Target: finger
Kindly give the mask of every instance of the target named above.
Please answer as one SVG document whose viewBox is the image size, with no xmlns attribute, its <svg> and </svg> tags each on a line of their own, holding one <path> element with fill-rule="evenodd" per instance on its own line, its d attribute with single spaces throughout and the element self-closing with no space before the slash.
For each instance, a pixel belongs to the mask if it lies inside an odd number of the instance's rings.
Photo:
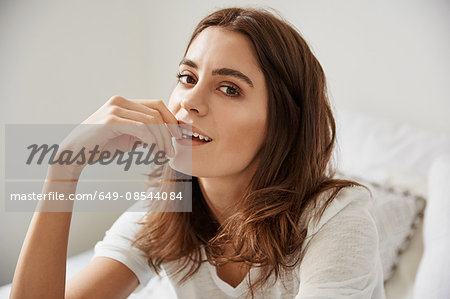
<svg viewBox="0 0 450 299">
<path fill-rule="evenodd" d="M 151 143 L 156 142 L 158 148 L 165 151 L 168 156 L 173 156 L 175 152 L 172 147 L 171 142 L 171 137 L 166 128 L 162 120 L 158 111 L 152 109 L 146 108 L 154 115 L 149 115 L 137 111 L 129 110 L 125 109 L 121 107 L 114 107 L 112 113 L 120 117 L 148 124 L 147 128 L 152 134 L 155 139 L 148 145 L 151 146 Z"/>
<path fill-rule="evenodd" d="M 162 120 L 159 116 L 159 115 L 155 117 L 155 121 L 158 123 L 156 124 L 147 125 L 152 129 L 153 134 L 156 136 L 160 136 L 160 141 L 161 149 L 164 149 L 167 155 L 173 157 L 175 153 L 175 151 L 173 148 L 171 140 L 172 137 L 166 126 L 162 121 Z"/>
<path fill-rule="evenodd" d="M 162 120 L 166 123 L 171 125 L 173 125 L 168 127 L 172 135 L 177 138 L 181 138 L 181 132 L 174 128 L 178 128 L 178 121 L 172 113 L 167 107 L 162 100 L 137 99 L 135 99 L 136 102 L 141 104 L 149 108 L 158 110 L 161 115 Z"/>
<path fill-rule="evenodd" d="M 152 132 L 152 135 L 155 137 L 157 145 L 160 150 L 165 150 L 163 138 L 161 135 L 161 133 L 158 128 L 158 127 L 162 125 L 155 125 L 147 124 L 147 127 L 150 132 Z"/>
<path fill-rule="evenodd" d="M 147 143 L 149 146 L 154 143 L 157 139 L 144 123 L 134 120 L 117 116 L 118 115 L 111 115 L 107 124 L 110 125 L 109 129 L 116 131 L 118 135 L 122 134 L 126 134 L 134 136 L 138 138 L 143 142 Z M 163 143 L 157 144 L 158 150 L 163 148 Z"/>
<path fill-rule="evenodd" d="M 179 130 L 178 125 L 178 121 L 175 117 L 171 112 L 161 100 L 130 100 L 122 98 L 119 105 L 124 108 L 134 111 L 137 111 L 142 113 L 151 115 L 155 116 L 155 112 L 159 114 L 162 121 L 169 124 L 168 128 L 171 135 L 177 138 L 181 138 L 182 136 Z"/>
<path fill-rule="evenodd" d="M 158 110 L 161 114 L 163 121 L 170 124 L 178 124 L 178 122 L 174 115 L 172 113 L 167 107 L 162 100 L 140 99 L 132 99 L 135 101 L 149 108 Z"/>
<path fill-rule="evenodd" d="M 134 111 L 153 116 L 155 113 L 156 110 L 159 113 L 158 111 L 153 108 L 149 108 L 149 107 L 140 103 L 135 100 L 123 99 L 120 103 L 116 103 L 117 106 L 128 110 Z"/>
<path fill-rule="evenodd" d="M 172 141 L 172 136 L 169 131 L 169 129 L 165 126 L 167 125 L 162 125 L 160 128 L 162 134 L 164 139 L 166 152 L 167 152 L 168 156 L 173 157 L 175 156 L 175 149 L 173 148 Z"/>
</svg>

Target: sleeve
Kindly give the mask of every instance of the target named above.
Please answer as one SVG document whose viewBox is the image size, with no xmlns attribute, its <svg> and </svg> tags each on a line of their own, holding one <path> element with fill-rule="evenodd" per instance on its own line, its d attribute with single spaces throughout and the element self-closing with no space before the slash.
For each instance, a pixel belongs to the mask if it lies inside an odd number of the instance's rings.
<svg viewBox="0 0 450 299">
<path fill-rule="evenodd" d="M 332 205 L 327 209 L 321 218 L 325 219 L 312 229 L 313 232 L 305 249 L 305 254 L 299 268 L 300 286 L 297 298 L 385 298 L 381 263 L 378 244 L 378 234 L 375 222 L 370 212 L 371 200 L 368 195 L 361 195 L 365 193 L 357 193 L 361 196 L 353 200 L 341 201 Z"/>
<path fill-rule="evenodd" d="M 141 286 L 144 287 L 155 275 L 147 262 L 147 258 L 144 252 L 136 247 L 132 247 L 131 244 L 140 228 L 137 222 L 141 220 L 146 214 L 142 209 L 136 209 L 137 203 L 122 214 L 105 234 L 103 240 L 96 243 L 94 250 L 94 255 L 92 259 L 96 257 L 106 257 L 111 258 L 120 262 L 129 268 L 137 277 Z"/>
</svg>

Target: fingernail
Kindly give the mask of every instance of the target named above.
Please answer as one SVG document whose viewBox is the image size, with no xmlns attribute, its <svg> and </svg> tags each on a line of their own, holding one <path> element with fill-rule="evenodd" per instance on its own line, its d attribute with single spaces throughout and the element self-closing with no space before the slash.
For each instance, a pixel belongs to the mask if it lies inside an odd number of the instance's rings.
<svg viewBox="0 0 450 299">
<path fill-rule="evenodd" d="M 174 146 L 170 146 L 168 150 L 167 156 L 168 155 L 170 157 L 174 157 L 175 155 L 175 151 L 173 147 Z"/>
<path fill-rule="evenodd" d="M 179 139 L 180 138 L 182 137 L 182 133 L 181 128 L 177 125 L 168 125 L 169 130 L 172 136 Z"/>
</svg>

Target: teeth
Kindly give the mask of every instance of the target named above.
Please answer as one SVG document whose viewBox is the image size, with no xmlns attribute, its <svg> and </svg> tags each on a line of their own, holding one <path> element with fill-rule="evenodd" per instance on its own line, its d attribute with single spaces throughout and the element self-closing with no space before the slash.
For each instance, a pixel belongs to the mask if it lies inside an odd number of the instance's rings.
<svg viewBox="0 0 450 299">
<path fill-rule="evenodd" d="M 189 130 L 182 128 L 182 134 L 186 136 L 186 137 L 189 136 L 193 136 L 202 140 L 209 141 L 213 140 L 212 139 L 208 137 L 201 135 L 195 132 L 193 132 Z"/>
</svg>

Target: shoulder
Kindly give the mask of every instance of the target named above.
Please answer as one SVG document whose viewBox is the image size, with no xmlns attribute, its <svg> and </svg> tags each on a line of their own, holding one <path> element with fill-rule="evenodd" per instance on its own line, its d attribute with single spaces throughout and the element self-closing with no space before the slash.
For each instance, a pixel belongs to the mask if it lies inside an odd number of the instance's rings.
<svg viewBox="0 0 450 299">
<path fill-rule="evenodd" d="M 303 258 L 302 265 L 303 267 L 310 262 L 319 258 L 324 265 L 328 264 L 338 268 L 343 267 L 348 269 L 349 264 L 357 267 L 351 271 L 358 271 L 372 267 L 374 262 L 379 259 L 379 255 L 378 242 L 379 240 L 377 228 L 372 212 L 372 200 L 369 191 L 361 187 L 350 187 L 342 190 L 334 200 L 329 205 L 319 219 L 310 219 L 307 229 L 307 235 L 302 247 Z"/>
<path fill-rule="evenodd" d="M 318 295 L 330 291 L 343 295 L 356 295 L 366 298 L 370 298 L 375 294 L 382 294 L 374 297 L 382 297 L 383 281 L 378 242 L 378 232 L 371 211 L 372 200 L 368 191 L 361 187 L 351 187 L 341 192 L 326 209 L 318 222 L 311 220 L 308 226 L 308 233 L 304 245 L 303 259 L 299 268 L 299 273 L 303 295 L 310 294 Z"/>
<path fill-rule="evenodd" d="M 330 226 L 330 222 L 335 225 L 340 224 L 340 220 L 350 220 L 350 218 L 358 219 L 363 222 L 372 222 L 373 218 L 370 212 L 373 204 L 370 192 L 364 188 L 359 186 L 352 187 L 343 188 L 325 209 L 322 215 L 318 216 L 314 216 L 318 210 L 313 209 L 310 213 L 311 218 L 309 218 L 307 225 L 307 240 L 311 239 L 313 235 L 319 232 L 325 225 Z M 324 193 L 320 197 L 318 201 L 317 209 L 327 200 L 329 195 L 328 193 Z"/>
</svg>

